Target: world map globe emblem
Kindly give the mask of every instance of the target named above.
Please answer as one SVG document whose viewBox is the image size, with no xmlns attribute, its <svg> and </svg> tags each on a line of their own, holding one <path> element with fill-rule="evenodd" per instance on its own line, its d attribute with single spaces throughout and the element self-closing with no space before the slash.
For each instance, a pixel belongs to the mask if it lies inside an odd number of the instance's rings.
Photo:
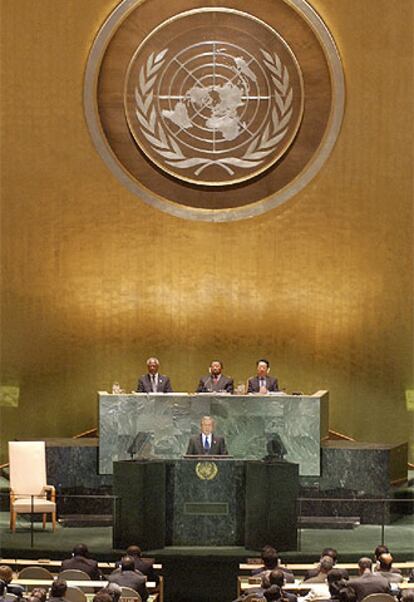
<svg viewBox="0 0 414 602">
<path fill-rule="evenodd" d="M 276 31 L 255 17 L 232 9 L 214 8 L 201 11 L 187 11 L 162 24 L 147 36 L 137 49 L 129 64 L 125 82 L 124 107 L 129 130 L 141 152 L 162 170 L 174 177 L 202 186 L 226 186 L 254 178 L 277 164 L 293 142 L 301 123 L 304 105 L 304 92 L 300 67 L 291 49 Z"/>
</svg>

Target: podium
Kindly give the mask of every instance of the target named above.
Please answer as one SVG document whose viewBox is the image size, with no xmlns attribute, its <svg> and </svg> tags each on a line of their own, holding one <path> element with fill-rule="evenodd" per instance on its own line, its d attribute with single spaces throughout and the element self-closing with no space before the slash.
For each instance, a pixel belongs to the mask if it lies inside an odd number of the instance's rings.
<svg viewBox="0 0 414 602">
<path fill-rule="evenodd" d="M 276 542 L 279 551 L 297 549 L 296 506 L 299 484 L 298 464 L 285 462 L 244 461 L 223 457 L 212 458 L 207 456 L 198 458 L 164 461 L 152 460 L 124 461 L 114 462 L 114 495 L 118 497 L 114 522 L 114 548 L 125 548 L 132 541 L 139 541 L 143 549 L 157 549 L 172 545 L 185 546 L 246 546 L 253 549 L 259 549 L 270 542 Z"/>
</svg>

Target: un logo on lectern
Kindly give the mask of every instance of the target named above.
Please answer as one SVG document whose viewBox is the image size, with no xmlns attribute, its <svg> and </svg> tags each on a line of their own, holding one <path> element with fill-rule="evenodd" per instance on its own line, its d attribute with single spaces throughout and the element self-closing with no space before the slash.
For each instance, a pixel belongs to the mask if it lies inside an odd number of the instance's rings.
<svg viewBox="0 0 414 602">
<path fill-rule="evenodd" d="M 218 472 L 218 467 L 215 462 L 207 461 L 197 462 L 195 467 L 195 471 L 197 476 L 200 480 L 213 480 L 217 476 Z"/>
<path fill-rule="evenodd" d="M 235 3 L 228 0 L 221 6 L 207 6 L 200 0 L 190 0 L 182 12 L 162 0 L 123 0 L 104 23 L 93 44 L 86 69 L 84 98 L 87 123 L 96 148 L 107 165 L 123 184 L 143 201 L 179 217 L 213 221 L 223 221 L 255 216 L 283 203 L 305 186 L 320 169 L 332 149 L 340 129 L 344 105 L 344 82 L 341 64 L 332 36 L 321 19 L 305 0 L 272 0 L 254 5 L 245 0 Z"/>
</svg>

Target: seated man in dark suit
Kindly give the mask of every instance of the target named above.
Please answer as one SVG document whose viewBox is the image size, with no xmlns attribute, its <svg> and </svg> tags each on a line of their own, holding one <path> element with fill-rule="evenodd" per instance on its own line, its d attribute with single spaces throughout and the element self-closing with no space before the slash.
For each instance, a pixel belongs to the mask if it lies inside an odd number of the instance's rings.
<svg viewBox="0 0 414 602">
<path fill-rule="evenodd" d="M 147 361 L 147 367 L 148 373 L 139 378 L 137 386 L 137 392 L 142 393 L 168 393 L 173 392 L 170 380 L 168 376 L 162 375 L 158 372 L 160 364 L 158 359 L 154 357 L 150 357 Z"/>
<path fill-rule="evenodd" d="M 146 577 L 140 572 L 135 569 L 134 559 L 130 556 L 123 556 L 121 559 L 121 566 L 113 571 L 108 577 L 108 583 L 115 583 L 122 587 L 127 587 L 131 588 L 140 594 L 143 601 L 144 602 L 148 599 L 148 592 L 145 584 L 146 582 Z"/>
<path fill-rule="evenodd" d="M 152 582 L 159 583 L 159 577 L 156 573 L 153 566 L 153 561 L 150 559 L 142 557 L 142 552 L 140 547 L 136 545 L 131 545 L 127 547 L 126 555 L 131 556 L 134 560 L 135 565 L 135 569 L 139 571 L 146 576 L 148 581 Z M 118 567 L 122 564 L 119 562 L 115 565 Z"/>
<path fill-rule="evenodd" d="M 209 416 L 205 416 L 200 420 L 201 433 L 191 437 L 188 446 L 186 454 L 189 455 L 226 455 L 228 454 L 225 442 L 224 437 L 216 436 L 213 432 L 215 425 L 214 420 Z"/>
<path fill-rule="evenodd" d="M 5 589 L 5 593 L 13 594 L 17 596 L 18 598 L 22 598 L 25 592 L 25 590 L 23 586 L 15 584 L 16 585 L 10 585 L 13 579 L 13 571 L 9 566 L 5 565 L 0 565 L 0 580 L 4 583 Z"/>
<path fill-rule="evenodd" d="M 80 570 L 88 574 L 92 580 L 97 580 L 101 579 L 101 574 L 99 570 L 97 561 L 90 558 L 88 548 L 85 544 L 77 544 L 73 549 L 72 557 L 63 561 L 60 570 L 61 571 L 68 569 L 73 569 Z"/>
<path fill-rule="evenodd" d="M 381 575 L 375 575 L 371 572 L 372 566 L 372 562 L 370 558 L 366 557 L 363 557 L 358 561 L 359 577 L 350 580 L 349 583 L 356 593 L 357 599 L 358 602 L 370 594 L 377 593 L 390 593 L 389 583 L 386 578 Z"/>
<path fill-rule="evenodd" d="M 271 571 L 267 577 L 262 577 L 262 585 L 266 588 L 272 585 L 276 585 L 280 587 L 282 593 L 282 597 L 289 602 L 297 602 L 297 597 L 294 593 L 288 592 L 283 590 L 286 580 L 286 576 L 284 572 L 280 568 Z"/>
<path fill-rule="evenodd" d="M 256 364 L 257 375 L 248 379 L 247 393 L 256 393 L 265 394 L 269 392 L 274 392 L 279 390 L 278 386 L 278 382 L 276 378 L 269 376 L 270 365 L 268 360 L 264 359 L 259 359 Z"/>
<path fill-rule="evenodd" d="M 381 575 L 387 579 L 389 583 L 401 583 L 403 580 L 403 576 L 399 573 L 393 572 L 392 568 L 393 556 L 389 553 L 384 553 L 379 556 L 379 565 L 373 575 Z"/>
<path fill-rule="evenodd" d="M 269 545 L 265 545 L 262 549 L 261 554 L 261 559 L 263 563 L 263 566 L 252 571 L 252 575 L 261 577 L 269 575 L 271 571 L 274 571 L 275 569 L 279 569 L 283 572 L 286 583 L 294 583 L 294 577 L 293 573 L 286 568 L 280 566 L 280 561 L 277 550 L 273 546 Z"/>
<path fill-rule="evenodd" d="M 379 544 L 375 549 L 374 554 L 375 560 L 374 560 L 376 564 L 374 569 L 374 573 L 375 572 L 380 570 L 380 556 L 383 554 L 390 554 L 390 550 L 387 546 L 383 544 Z M 401 574 L 401 570 L 398 568 L 390 567 L 390 570 L 392 573 Z"/>
<path fill-rule="evenodd" d="M 224 392 L 232 394 L 234 390 L 234 386 L 233 379 L 222 374 L 223 364 L 220 360 L 213 360 L 210 365 L 209 370 L 209 375 L 205 376 L 201 378 L 196 391 L 197 393 L 206 392 Z"/>
<path fill-rule="evenodd" d="M 320 561 L 324 556 L 330 556 L 333 560 L 334 567 L 336 565 L 337 559 L 337 550 L 331 547 L 328 547 L 323 549 L 320 557 Z M 317 576 L 320 571 L 320 564 L 313 569 L 306 570 L 303 580 L 306 581 L 313 577 Z M 338 569 L 342 574 L 342 579 L 348 579 L 349 577 L 348 572 L 344 569 Z"/>
<path fill-rule="evenodd" d="M 323 583 L 327 582 L 328 575 L 334 566 L 334 562 L 331 556 L 325 555 L 320 560 L 318 573 L 314 576 L 307 579 L 303 582 L 307 584 L 314 583 Z"/>
<path fill-rule="evenodd" d="M 65 600 L 65 596 L 67 589 L 67 585 L 66 581 L 58 578 L 57 580 L 52 583 L 49 594 L 48 601 L 51 602 L 61 602 Z"/>
</svg>

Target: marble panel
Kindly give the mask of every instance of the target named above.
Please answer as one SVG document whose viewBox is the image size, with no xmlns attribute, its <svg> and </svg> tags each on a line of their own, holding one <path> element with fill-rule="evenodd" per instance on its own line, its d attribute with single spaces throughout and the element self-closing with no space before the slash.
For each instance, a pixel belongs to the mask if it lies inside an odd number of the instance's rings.
<svg viewBox="0 0 414 602">
<path fill-rule="evenodd" d="M 168 536 L 171 545 L 204 545 L 208 546 L 221 545 L 225 541 L 227 545 L 242 545 L 244 540 L 244 519 L 245 511 L 244 506 L 245 474 L 244 463 L 240 461 L 215 460 L 214 463 L 217 468 L 217 474 L 213 480 L 201 480 L 196 473 L 196 466 L 206 461 L 184 460 L 169 465 L 167 471 L 167 490 L 174 500 L 173 509 L 173 518 Z"/>
<path fill-rule="evenodd" d="M 285 459 L 300 465 L 300 475 L 315 476 L 320 475 L 320 439 L 326 435 L 328 410 L 328 392 L 320 391 L 313 396 L 269 395 L 265 396 L 249 395 L 244 396 L 212 394 L 195 395 L 179 394 L 149 394 L 111 395 L 103 392 L 99 393 L 100 450 L 99 465 L 101 474 L 112 474 L 112 461 L 129 459 L 128 449 L 139 432 L 145 444 L 137 451 L 136 458 L 149 459 L 153 458 L 176 459 L 185 454 L 189 437 L 199 431 L 199 419 L 207 413 L 217 419 L 217 434 L 225 435 L 230 454 L 235 458 L 256 460 L 264 458 L 268 453 L 267 446 L 269 441 L 277 439 L 286 449 Z"/>
<path fill-rule="evenodd" d="M 267 443 L 272 439 L 278 439 L 286 449 L 285 460 L 300 464 L 300 475 L 320 475 L 320 457 L 321 421 L 320 400 L 310 396 L 284 396 L 254 396 L 216 397 L 211 399 L 211 412 L 217 419 L 221 431 L 225 433 L 229 451 L 236 457 L 247 459 L 263 459 L 267 454 Z"/>
<path fill-rule="evenodd" d="M 67 438 L 46 439 L 46 449 L 47 477 L 48 483 L 55 486 L 57 495 L 58 515 L 67 514 L 112 514 L 112 498 L 110 497 L 106 500 L 94 496 L 112 496 L 112 475 L 98 475 L 98 439 L 92 438 L 73 439 Z"/>
<path fill-rule="evenodd" d="M 308 479 L 301 479 L 301 498 L 307 498 L 301 505 L 302 515 L 307 516 L 354 516 L 360 518 L 361 523 L 379 524 L 383 521 L 388 523 L 392 518 L 392 511 L 401 512 L 394 503 L 377 501 L 386 498 L 392 498 L 394 485 L 404 481 L 407 477 L 407 468 L 408 448 L 407 443 L 399 444 L 388 444 L 335 440 L 322 442 L 321 453 L 321 475 L 318 481 L 313 483 Z M 330 497 L 334 501 L 327 501 Z"/>
</svg>

